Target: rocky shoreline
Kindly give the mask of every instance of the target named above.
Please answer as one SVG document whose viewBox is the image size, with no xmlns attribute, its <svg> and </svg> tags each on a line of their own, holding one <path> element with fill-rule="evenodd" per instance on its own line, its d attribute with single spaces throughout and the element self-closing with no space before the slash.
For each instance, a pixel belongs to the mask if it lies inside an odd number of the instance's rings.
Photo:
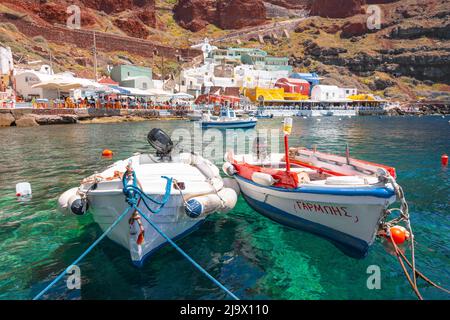
<svg viewBox="0 0 450 320">
<path fill-rule="evenodd" d="M 154 120 L 167 120 L 184 119 L 182 115 L 175 115 L 161 116 L 157 110 L 125 110 L 73 109 L 0 109 L 0 127 L 9 127 L 13 126 L 20 127 L 33 127 L 41 125 L 68 124 L 82 123 L 86 124 L 93 123 L 106 123 L 129 122 L 136 122 Z"/>
<path fill-rule="evenodd" d="M 0 109 L 0 127 L 33 127 L 43 125 L 66 124 L 74 124 L 78 123 L 85 124 L 115 123 L 126 122 L 138 122 L 156 120 L 181 120 L 186 119 L 182 114 L 174 115 L 161 116 L 157 110 L 89 110 L 83 109 L 79 110 L 71 109 L 67 110 L 49 109 Z M 393 108 L 384 112 L 383 115 L 394 116 L 443 116 L 450 115 L 450 104 L 438 107 L 436 105 L 424 106 L 425 105 L 417 106 L 412 105 L 408 108 Z M 381 115 L 380 111 L 374 114 L 369 112 L 360 116 Z"/>
</svg>

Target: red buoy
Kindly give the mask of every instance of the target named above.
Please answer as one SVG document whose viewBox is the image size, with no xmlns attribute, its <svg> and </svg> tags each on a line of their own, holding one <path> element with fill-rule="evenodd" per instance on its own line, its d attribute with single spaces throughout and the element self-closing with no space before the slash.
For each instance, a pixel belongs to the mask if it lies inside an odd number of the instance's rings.
<svg viewBox="0 0 450 320">
<path fill-rule="evenodd" d="M 108 149 L 104 149 L 102 153 L 102 156 L 105 157 L 112 157 L 113 155 L 113 151 L 112 151 Z"/>
<path fill-rule="evenodd" d="M 395 226 L 390 228 L 390 232 L 392 236 L 393 241 L 398 245 L 402 244 L 407 240 L 409 239 L 410 235 L 409 233 L 404 227 L 400 226 Z"/>
<path fill-rule="evenodd" d="M 448 166 L 448 156 L 447 154 L 443 154 L 441 157 L 441 162 L 442 166 Z"/>
</svg>

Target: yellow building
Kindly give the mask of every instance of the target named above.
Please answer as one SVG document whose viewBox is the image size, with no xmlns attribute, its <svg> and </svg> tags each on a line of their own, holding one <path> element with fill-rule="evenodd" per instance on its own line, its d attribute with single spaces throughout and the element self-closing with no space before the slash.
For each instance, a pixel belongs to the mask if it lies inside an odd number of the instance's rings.
<svg viewBox="0 0 450 320">
<path fill-rule="evenodd" d="M 253 103 L 269 101 L 277 101 L 277 102 L 285 100 L 288 101 L 298 101 L 307 100 L 308 96 L 303 95 L 299 93 L 285 93 L 283 88 L 269 88 L 271 89 L 265 88 L 256 87 L 254 88 L 244 88 L 244 95 L 250 99 Z"/>
</svg>

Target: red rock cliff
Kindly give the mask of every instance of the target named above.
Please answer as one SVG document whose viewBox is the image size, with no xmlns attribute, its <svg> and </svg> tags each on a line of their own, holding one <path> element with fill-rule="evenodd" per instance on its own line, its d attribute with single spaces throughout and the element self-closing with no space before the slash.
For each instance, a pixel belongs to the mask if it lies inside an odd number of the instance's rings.
<svg viewBox="0 0 450 320">
<path fill-rule="evenodd" d="M 366 4 L 364 0 L 314 0 L 311 9 L 311 15 L 324 17 L 331 18 L 344 18 L 352 16 L 363 12 L 362 5 Z"/>
<path fill-rule="evenodd" d="M 174 9 L 174 18 L 181 26 L 195 32 L 200 30 L 209 24 L 213 24 L 223 29 L 235 29 L 262 24 L 266 21 L 266 10 L 262 0 L 254 0 L 250 1 L 246 0 L 179 0 Z"/>
</svg>

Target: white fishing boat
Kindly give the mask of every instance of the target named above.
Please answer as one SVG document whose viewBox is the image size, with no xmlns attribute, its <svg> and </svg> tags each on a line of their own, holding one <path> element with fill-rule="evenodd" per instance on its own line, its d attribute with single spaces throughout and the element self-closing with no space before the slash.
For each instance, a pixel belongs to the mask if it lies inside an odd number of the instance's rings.
<svg viewBox="0 0 450 320">
<path fill-rule="evenodd" d="M 399 188 L 395 181 L 395 169 L 390 167 L 351 158 L 334 155 L 301 148 L 289 148 L 288 162 L 286 162 L 286 154 L 268 154 L 257 146 L 256 154 L 235 155 L 227 153 L 223 169 L 226 174 L 235 178 L 246 201 L 254 210 L 271 219 L 285 225 L 321 236 L 331 241 L 346 254 L 358 258 L 366 256 L 369 248 L 386 221 L 388 207 L 396 201 Z"/>
<path fill-rule="evenodd" d="M 203 129 L 213 128 L 222 129 L 236 129 L 240 128 L 247 129 L 254 128 L 257 123 L 257 119 L 252 117 L 246 118 L 238 118 L 236 115 L 234 110 L 225 108 L 220 111 L 220 116 L 216 119 L 211 118 L 210 115 L 204 115 L 202 120 L 201 125 Z"/>
<path fill-rule="evenodd" d="M 137 205 L 141 212 L 171 239 L 177 239 L 186 235 L 200 226 L 210 214 L 217 212 L 226 213 L 235 206 L 237 199 L 236 193 L 233 189 L 225 187 L 218 168 L 208 160 L 196 155 L 188 153 L 172 154 L 173 143 L 165 133 L 158 129 L 153 129 L 148 136 L 148 140 L 157 151 L 156 156 L 149 154 L 138 154 L 124 160 L 118 161 L 99 174 L 95 174 L 83 180 L 81 186 L 66 191 L 58 200 L 60 211 L 71 212 L 78 215 L 84 214 L 89 210 L 103 231 L 109 228 L 130 205 L 124 189 L 138 190 L 147 195 L 140 198 Z M 132 263 L 140 267 L 146 258 L 168 242 L 135 210 L 130 210 L 127 216 L 108 234 L 109 238 L 130 252 Z M 134 176 L 132 186 L 127 177 Z"/>
</svg>

